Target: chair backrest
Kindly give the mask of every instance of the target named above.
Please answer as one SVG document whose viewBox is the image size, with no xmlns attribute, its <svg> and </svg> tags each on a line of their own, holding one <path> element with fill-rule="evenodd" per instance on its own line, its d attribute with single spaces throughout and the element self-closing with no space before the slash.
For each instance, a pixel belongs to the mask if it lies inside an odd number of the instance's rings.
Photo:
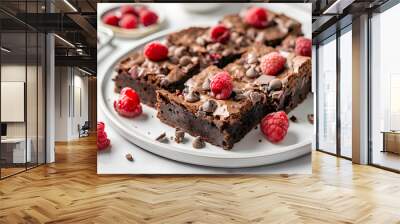
<svg viewBox="0 0 400 224">
<path fill-rule="evenodd" d="M 82 129 L 89 129 L 90 127 L 90 125 L 89 121 L 85 121 L 84 126 L 83 124 Z"/>
</svg>

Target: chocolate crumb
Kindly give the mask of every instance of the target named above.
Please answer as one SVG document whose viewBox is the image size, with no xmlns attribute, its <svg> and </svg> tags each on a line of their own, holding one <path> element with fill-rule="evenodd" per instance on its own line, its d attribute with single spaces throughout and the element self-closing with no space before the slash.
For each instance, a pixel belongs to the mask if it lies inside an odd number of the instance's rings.
<svg viewBox="0 0 400 224">
<path fill-rule="evenodd" d="M 186 101 L 191 103 L 196 102 L 200 100 L 200 94 L 196 91 L 191 91 L 186 94 L 184 94 L 184 97 Z"/>
<path fill-rule="evenodd" d="M 263 141 L 260 139 L 257 141 L 260 143 Z"/>
<path fill-rule="evenodd" d="M 185 132 L 181 130 L 178 128 L 176 128 L 175 133 L 175 142 L 179 143 L 183 142 L 184 136 L 185 136 Z"/>
<path fill-rule="evenodd" d="M 125 155 L 126 159 L 130 161 L 133 161 L 134 160 L 132 154 L 129 153 Z"/>
<path fill-rule="evenodd" d="M 308 114 L 307 116 L 308 120 L 311 124 L 314 124 L 314 115 L 312 114 Z"/>
<path fill-rule="evenodd" d="M 193 148 L 200 149 L 205 147 L 205 143 L 203 139 L 199 136 L 195 137 L 195 138 L 192 143 Z"/>
<path fill-rule="evenodd" d="M 166 140 L 167 138 L 166 137 L 166 133 L 165 132 L 161 134 L 156 138 L 157 141 L 162 142 Z"/>
<path fill-rule="evenodd" d="M 293 122 L 297 122 L 298 121 L 296 116 L 292 115 L 290 118 L 291 121 Z"/>
<path fill-rule="evenodd" d="M 207 113 L 212 113 L 216 110 L 218 106 L 216 102 L 213 100 L 206 100 L 199 109 L 202 111 L 203 111 Z"/>
</svg>

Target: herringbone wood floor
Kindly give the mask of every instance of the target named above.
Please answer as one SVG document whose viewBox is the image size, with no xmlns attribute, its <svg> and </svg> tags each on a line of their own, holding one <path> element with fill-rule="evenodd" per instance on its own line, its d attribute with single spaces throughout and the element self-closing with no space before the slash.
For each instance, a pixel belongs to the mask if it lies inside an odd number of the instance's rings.
<svg viewBox="0 0 400 224">
<path fill-rule="evenodd" d="M 40 167 L 7 179 L 0 181 L 0 223 L 172 223 L 344 223 L 400 223 L 400 175 L 381 170 L 373 167 L 353 165 L 348 161 L 318 152 L 313 153 L 313 175 L 236 176 L 96 176 L 96 147 L 94 138 L 87 138 L 81 141 L 57 145 L 56 163 Z"/>
</svg>

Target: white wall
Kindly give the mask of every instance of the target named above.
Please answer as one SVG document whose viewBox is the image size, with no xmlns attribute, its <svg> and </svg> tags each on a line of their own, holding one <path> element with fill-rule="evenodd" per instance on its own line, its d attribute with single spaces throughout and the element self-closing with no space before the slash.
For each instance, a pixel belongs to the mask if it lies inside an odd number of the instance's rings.
<svg viewBox="0 0 400 224">
<path fill-rule="evenodd" d="M 67 67 L 56 67 L 55 70 L 55 114 L 54 112 L 55 118 L 55 141 L 68 141 L 68 118 L 69 114 L 68 109 L 69 107 L 68 102 L 69 98 L 68 94 L 69 92 L 68 88 L 69 84 L 68 69 Z"/>
<path fill-rule="evenodd" d="M 75 68 L 67 67 L 56 67 L 55 96 L 55 141 L 67 141 L 79 138 L 78 125 L 83 125 L 88 119 L 88 78 L 83 76 L 84 74 Z"/>
</svg>

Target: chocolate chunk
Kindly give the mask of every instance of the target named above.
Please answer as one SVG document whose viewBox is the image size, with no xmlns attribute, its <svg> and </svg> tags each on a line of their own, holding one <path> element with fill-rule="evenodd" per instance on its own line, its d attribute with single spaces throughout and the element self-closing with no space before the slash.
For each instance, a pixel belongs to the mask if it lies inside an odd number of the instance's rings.
<svg viewBox="0 0 400 224">
<path fill-rule="evenodd" d="M 200 149 L 205 147 L 205 143 L 203 139 L 199 136 L 195 137 L 195 138 L 192 143 L 193 148 Z"/>
<path fill-rule="evenodd" d="M 171 57 L 173 55 L 176 49 L 176 46 L 170 46 L 168 49 L 168 51 Z"/>
<path fill-rule="evenodd" d="M 160 83 L 161 86 L 165 87 L 169 85 L 171 83 L 169 81 L 166 77 L 162 79 Z"/>
<path fill-rule="evenodd" d="M 125 155 L 126 159 L 130 161 L 133 161 L 134 160 L 132 154 L 129 153 Z"/>
<path fill-rule="evenodd" d="M 243 36 L 242 36 L 238 37 L 238 38 L 234 40 L 235 44 L 240 45 L 242 44 L 244 39 Z"/>
<path fill-rule="evenodd" d="M 206 44 L 206 40 L 202 37 L 197 37 L 195 41 L 196 41 L 196 43 L 202 46 L 204 46 Z"/>
<path fill-rule="evenodd" d="M 191 61 L 193 64 L 198 64 L 200 60 L 199 57 L 193 57 L 192 56 Z"/>
<path fill-rule="evenodd" d="M 263 43 L 265 41 L 265 37 L 263 33 L 259 33 L 255 39 L 256 43 L 257 42 Z"/>
<path fill-rule="evenodd" d="M 234 89 L 232 95 L 233 95 L 232 97 L 234 101 L 239 101 L 246 98 L 246 96 L 244 95 L 242 90 L 238 89 Z"/>
<path fill-rule="evenodd" d="M 270 91 L 281 90 L 282 88 L 282 84 L 281 80 L 276 78 L 276 79 L 271 80 L 269 83 L 268 91 Z"/>
<path fill-rule="evenodd" d="M 179 63 L 180 65 L 185 66 L 191 63 L 192 62 L 190 57 L 188 56 L 184 56 L 180 58 Z"/>
<path fill-rule="evenodd" d="M 234 52 L 230 49 L 225 49 L 222 53 L 223 56 L 228 56 L 232 54 Z"/>
<path fill-rule="evenodd" d="M 214 51 L 217 51 L 223 46 L 219 43 L 215 43 L 211 45 L 209 45 L 209 48 Z"/>
<path fill-rule="evenodd" d="M 239 37 L 239 33 L 235 32 L 232 32 L 231 34 L 231 38 L 234 39 L 238 38 Z"/>
<path fill-rule="evenodd" d="M 249 29 L 248 31 L 247 29 L 246 36 L 252 39 L 255 37 L 256 33 L 257 32 L 253 29 Z"/>
<path fill-rule="evenodd" d="M 206 78 L 208 79 L 205 79 L 202 85 L 202 90 L 207 91 L 211 90 L 210 89 L 210 81 L 211 83 L 210 79 Z"/>
<path fill-rule="evenodd" d="M 171 56 L 169 59 L 172 64 L 178 64 L 179 62 L 179 58 L 174 56 Z"/>
<path fill-rule="evenodd" d="M 257 71 L 256 71 L 254 66 L 250 67 L 246 72 L 246 76 L 250 78 L 255 78 L 259 76 L 259 72 L 258 74 Z"/>
<path fill-rule="evenodd" d="M 177 48 L 176 48 L 174 52 L 174 56 L 179 57 L 180 57 L 185 53 L 186 49 L 186 47 L 182 46 Z"/>
<path fill-rule="evenodd" d="M 163 142 L 167 140 L 166 135 L 166 134 L 164 131 L 163 133 L 159 135 L 156 139 L 156 141 Z"/>
<path fill-rule="evenodd" d="M 184 94 L 184 97 L 186 101 L 191 103 L 196 102 L 199 100 L 200 100 L 200 94 L 196 91 L 192 91 L 194 90 L 190 91 L 186 94 Z"/>
<path fill-rule="evenodd" d="M 291 122 L 292 121 L 293 122 L 297 122 L 297 117 L 293 115 L 290 117 Z"/>
<path fill-rule="evenodd" d="M 254 53 L 249 53 L 247 56 L 247 63 L 249 64 L 253 64 L 257 62 L 258 61 L 257 59 L 257 55 L 253 54 Z"/>
<path fill-rule="evenodd" d="M 218 105 L 217 104 L 214 100 L 208 100 L 204 102 L 200 108 L 200 110 L 201 110 L 208 113 L 212 113 L 216 110 Z"/>
<path fill-rule="evenodd" d="M 249 93 L 249 97 L 250 99 L 253 104 L 257 104 L 256 103 L 261 101 L 263 97 L 262 94 L 253 91 Z"/>
<path fill-rule="evenodd" d="M 175 133 L 175 142 L 179 143 L 183 142 L 184 136 L 185 136 L 185 132 L 181 130 L 178 128 L 176 128 Z"/>
<path fill-rule="evenodd" d="M 260 85 L 266 84 L 264 85 L 269 84 L 270 81 L 274 79 L 274 76 L 265 75 L 261 75 L 253 82 Z"/>
<path fill-rule="evenodd" d="M 311 124 L 314 124 L 314 115 L 312 114 L 308 114 L 307 116 L 308 120 Z"/>
</svg>

